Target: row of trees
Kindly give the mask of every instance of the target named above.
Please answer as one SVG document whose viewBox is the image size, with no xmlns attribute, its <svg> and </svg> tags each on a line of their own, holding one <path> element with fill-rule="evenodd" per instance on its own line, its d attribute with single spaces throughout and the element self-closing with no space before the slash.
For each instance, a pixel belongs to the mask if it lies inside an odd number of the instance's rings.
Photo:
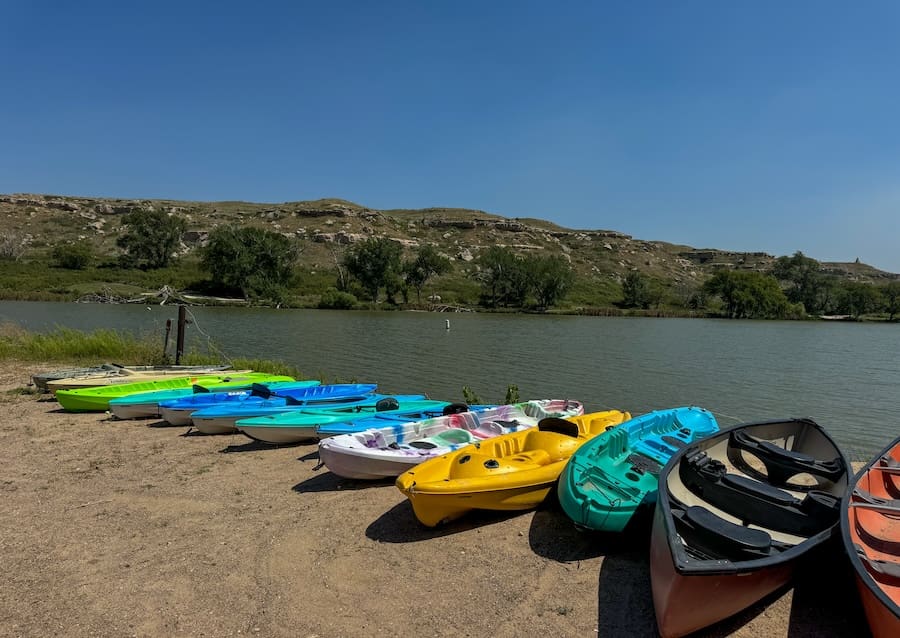
<svg viewBox="0 0 900 638">
<path fill-rule="evenodd" d="M 881 286 L 848 281 L 825 272 L 819 262 L 800 253 L 778 258 L 770 272 L 721 270 L 700 286 L 673 300 L 673 289 L 634 270 L 623 279 L 621 306 L 628 308 L 659 308 L 665 301 L 693 309 L 702 309 L 733 318 L 779 318 L 821 314 L 843 314 L 858 318 L 862 314 L 884 311 L 892 321 L 900 314 L 900 280 Z M 209 285 L 220 293 L 281 302 L 294 276 L 299 244 L 278 233 L 254 227 L 224 226 L 211 231 L 208 243 L 200 251 L 200 266 L 210 274 Z M 322 304 L 329 307 L 353 307 L 358 296 L 377 303 L 382 293 L 388 303 L 397 303 L 399 295 L 408 304 L 413 293 L 418 304 L 429 281 L 452 270 L 451 261 L 429 245 L 422 245 L 405 257 L 402 245 L 386 238 L 371 238 L 349 247 L 337 264 L 341 274 L 335 288 L 323 295 Z M 546 309 L 558 304 L 572 287 L 575 276 L 565 255 L 521 256 L 504 246 L 492 246 L 480 254 L 470 275 L 480 286 L 480 301 L 483 306 Z M 186 229 L 186 221 L 180 216 L 145 210 L 132 212 L 123 218 L 124 231 L 116 243 L 122 249 L 121 266 L 146 269 L 164 268 L 171 263 Z M 51 254 L 55 264 L 64 268 L 83 269 L 95 259 L 89 247 L 84 243 L 57 245 Z"/>
<path fill-rule="evenodd" d="M 574 280 L 574 275 L 565 258 L 557 255 L 528 257 L 519 256 L 506 247 L 493 246 L 480 256 L 473 276 L 481 285 L 481 302 L 488 307 L 523 307 L 530 303 L 541 309 L 549 308 L 559 302 L 566 293 Z M 376 302 L 382 289 L 389 302 L 394 302 L 398 293 L 403 295 L 404 301 L 408 303 L 410 291 L 415 291 L 417 303 L 421 303 L 421 292 L 429 280 L 450 270 L 451 262 L 430 245 L 420 246 L 409 259 L 403 260 L 401 246 L 396 242 L 382 238 L 371 238 L 349 248 L 342 264 L 366 292 L 371 301 Z"/>
</svg>

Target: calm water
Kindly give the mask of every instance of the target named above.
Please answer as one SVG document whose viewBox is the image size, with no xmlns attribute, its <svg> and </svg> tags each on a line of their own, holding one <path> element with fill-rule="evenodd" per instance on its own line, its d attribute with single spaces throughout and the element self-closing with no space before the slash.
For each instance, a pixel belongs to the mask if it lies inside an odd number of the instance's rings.
<svg viewBox="0 0 900 638">
<path fill-rule="evenodd" d="M 900 433 L 900 326 L 879 324 L 763 322 L 687 319 L 515 316 L 482 314 L 378 313 L 231 308 L 190 308 L 195 323 L 188 327 L 189 340 L 201 348 L 209 335 L 227 357 L 243 356 L 281 359 L 314 376 L 378 383 L 387 392 L 424 392 L 435 399 L 462 400 L 462 387 L 467 384 L 485 401 L 502 401 L 508 383 L 517 384 L 522 398 L 571 398 L 583 401 L 589 410 L 614 407 L 637 413 L 676 405 L 697 404 L 713 411 L 723 426 L 739 421 L 792 416 L 810 416 L 826 427 L 854 460 L 871 454 Z M 158 335 L 162 345 L 166 319 L 176 319 L 177 308 L 157 306 L 0 302 L 0 322 L 13 321 L 32 331 L 49 331 L 60 325 L 84 330 L 105 327 Z"/>
</svg>

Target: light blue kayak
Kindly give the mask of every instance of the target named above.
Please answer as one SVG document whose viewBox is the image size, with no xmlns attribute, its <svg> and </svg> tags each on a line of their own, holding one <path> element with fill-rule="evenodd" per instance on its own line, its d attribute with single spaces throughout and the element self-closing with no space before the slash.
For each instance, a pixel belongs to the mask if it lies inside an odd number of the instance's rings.
<svg viewBox="0 0 900 638">
<path fill-rule="evenodd" d="M 381 414 L 386 416 L 395 415 L 408 419 L 410 415 L 419 415 L 419 419 L 440 415 L 446 410 L 466 409 L 464 404 L 454 404 L 446 402 L 427 400 L 421 395 L 394 395 L 383 398 L 375 403 L 331 409 L 322 409 L 310 408 L 266 416 L 239 420 L 236 425 L 239 430 L 251 438 L 262 441 L 277 444 L 294 443 L 319 437 L 318 428 L 328 425 L 353 422 L 366 419 L 376 414 Z"/>
<path fill-rule="evenodd" d="M 298 414 L 323 410 L 327 412 L 338 409 L 367 414 L 375 412 L 375 406 L 425 400 L 424 395 L 391 395 L 374 394 L 363 397 L 346 397 L 343 401 L 323 406 L 288 397 L 271 397 L 263 401 L 250 404 L 245 402 L 217 405 L 196 411 L 191 414 L 192 426 L 202 433 L 209 434 L 237 433 L 236 423 L 241 420 L 259 417 L 276 416 L 283 413 Z"/>
<path fill-rule="evenodd" d="M 709 411 L 698 407 L 682 407 L 651 412 L 634 418 L 608 430 L 584 443 L 572 456 L 560 476 L 558 484 L 559 502 L 566 514 L 579 526 L 594 530 L 622 532 L 640 508 L 650 509 L 656 501 L 659 472 L 673 455 L 690 444 L 718 431 L 717 421 Z"/>
<path fill-rule="evenodd" d="M 217 394 L 227 394 L 236 393 L 249 395 L 254 387 L 259 392 L 282 392 L 292 389 L 296 390 L 320 385 L 320 380 L 287 380 L 264 382 L 257 380 L 241 384 L 224 385 L 218 389 L 214 386 L 208 388 L 198 385 L 137 393 L 109 399 L 109 409 L 112 415 L 120 419 L 129 419 L 155 417 L 160 415 L 159 406 L 161 402 L 199 395 L 206 396 Z"/>
<path fill-rule="evenodd" d="M 160 402 L 159 407 L 160 416 L 172 425 L 190 425 L 192 413 L 214 407 L 232 407 L 238 405 L 245 407 L 253 405 L 288 405 L 292 406 L 311 405 L 326 407 L 351 402 L 368 400 L 377 388 L 377 384 L 333 384 L 293 387 L 288 384 L 283 386 L 258 386 L 248 391 L 237 392 L 198 394 Z M 284 397 L 284 402 L 269 400 Z"/>
</svg>

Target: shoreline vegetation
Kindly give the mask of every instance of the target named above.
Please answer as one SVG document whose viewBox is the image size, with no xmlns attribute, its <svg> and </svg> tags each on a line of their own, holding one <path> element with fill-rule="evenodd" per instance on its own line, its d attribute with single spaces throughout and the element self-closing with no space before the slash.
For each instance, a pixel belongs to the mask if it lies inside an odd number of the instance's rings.
<svg viewBox="0 0 900 638">
<path fill-rule="evenodd" d="M 188 202 L 67 197 L 48 195 L 0 195 L 0 210 L 14 230 L 0 230 L 0 300 L 210 305 L 246 305 L 282 308 L 502 312 L 621 316 L 896 321 L 900 313 L 900 277 L 859 262 L 820 262 L 799 252 L 786 256 L 694 248 L 657 241 L 643 241 L 615 231 L 567 229 L 542 220 L 507 218 L 482 211 L 457 209 L 375 210 L 339 199 L 261 205 L 243 202 Z"/>
</svg>

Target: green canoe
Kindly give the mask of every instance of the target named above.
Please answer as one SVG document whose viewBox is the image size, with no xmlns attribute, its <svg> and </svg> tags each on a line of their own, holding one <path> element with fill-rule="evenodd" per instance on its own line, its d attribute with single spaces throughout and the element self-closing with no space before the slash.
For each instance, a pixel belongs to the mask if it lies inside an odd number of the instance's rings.
<svg viewBox="0 0 900 638">
<path fill-rule="evenodd" d="M 250 372 L 248 373 L 186 376 L 157 381 L 149 381 L 88 388 L 73 390 L 58 390 L 55 396 L 64 410 L 72 412 L 108 411 L 111 399 L 138 393 L 181 388 L 190 388 L 195 385 L 217 390 L 244 387 L 257 383 L 280 381 L 293 381 L 293 377 Z"/>
</svg>

